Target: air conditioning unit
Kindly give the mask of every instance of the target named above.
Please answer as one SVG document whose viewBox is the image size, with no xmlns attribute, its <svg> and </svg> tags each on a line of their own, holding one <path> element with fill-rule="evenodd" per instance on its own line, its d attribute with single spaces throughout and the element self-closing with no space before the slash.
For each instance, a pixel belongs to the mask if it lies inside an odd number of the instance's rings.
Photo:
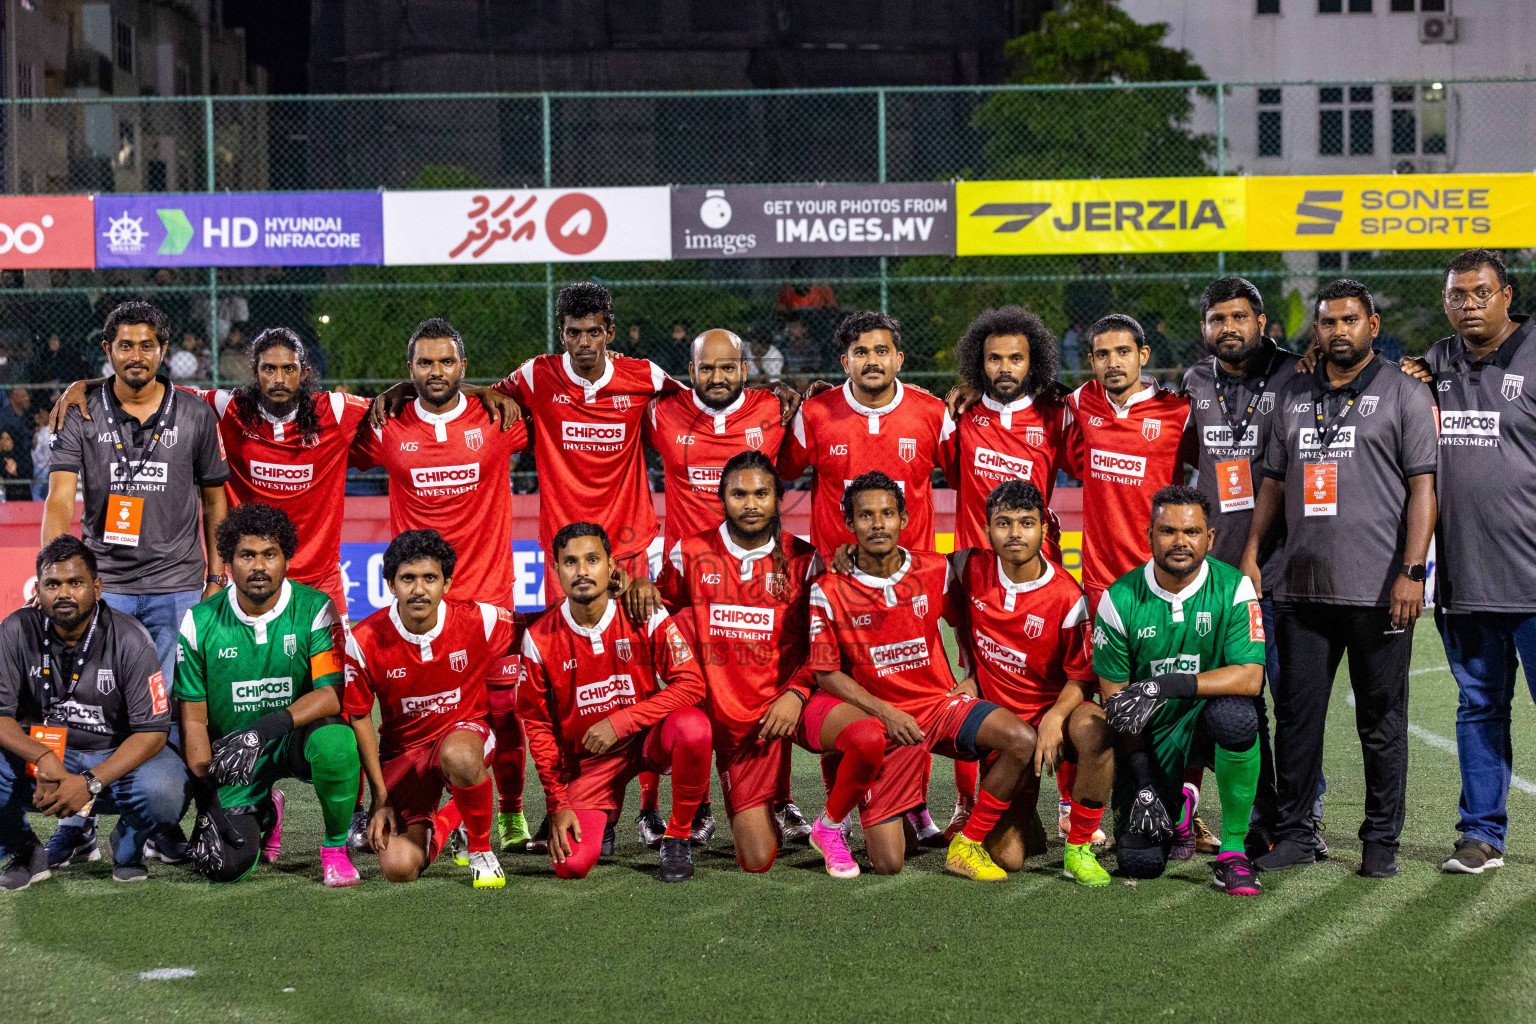
<svg viewBox="0 0 1536 1024">
<path fill-rule="evenodd" d="M 1422 14 L 1419 23 L 1419 38 L 1421 43 L 1455 43 L 1457 39 L 1457 18 L 1446 14 Z"/>
</svg>

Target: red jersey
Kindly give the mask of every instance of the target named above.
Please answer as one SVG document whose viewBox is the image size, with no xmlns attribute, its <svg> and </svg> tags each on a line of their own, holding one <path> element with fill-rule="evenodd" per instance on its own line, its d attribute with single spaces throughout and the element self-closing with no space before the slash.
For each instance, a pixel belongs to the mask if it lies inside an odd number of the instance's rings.
<svg viewBox="0 0 1536 1024">
<path fill-rule="evenodd" d="M 412 748 L 433 745 L 457 723 L 484 720 L 488 712 L 485 678 L 491 665 L 506 654 L 515 634 L 513 614 L 503 607 L 446 598 L 439 605 L 437 624 L 423 636 L 410 633 L 400 620 L 396 602 L 378 610 L 353 627 L 346 642 L 343 711 L 349 718 L 370 715 L 377 696 L 381 714 L 381 760 L 389 760 Z"/>
<path fill-rule="evenodd" d="M 771 704 L 789 688 L 809 697 L 813 682 L 807 663 L 810 583 L 821 567 L 813 548 L 792 534 L 781 538 L 786 562 L 782 572 L 774 564 L 771 547 L 744 549 L 735 544 L 725 523 L 679 541 L 670 548 L 656 585 L 669 607 L 691 606 L 694 612 L 700 657 L 708 690 L 705 707 L 718 732 L 736 743 L 756 734 L 759 720 Z"/>
<path fill-rule="evenodd" d="M 568 354 L 536 356 L 495 386 L 516 400 L 533 419 L 535 452 L 540 479 L 540 543 L 548 557 L 557 530 L 573 522 L 594 521 L 608 532 L 615 557 L 626 558 L 645 552 L 656 535 L 657 523 L 645 469 L 641 434 L 648 404 L 654 397 L 685 389 L 651 361 L 607 353 L 605 370 L 595 383 L 577 376 Z"/>
<path fill-rule="evenodd" d="M 810 665 L 813 671 L 838 671 L 844 661 L 849 675 L 872 695 L 913 716 L 925 729 L 932 716 L 943 710 L 955 684 L 938 626 L 941 617 L 946 618 L 949 570 L 943 554 L 902 550 L 903 566 L 889 578 L 876 578 L 856 570 L 847 576 L 829 572 L 812 585 L 810 600 Z"/>
<path fill-rule="evenodd" d="M 511 606 L 515 573 L 511 556 L 511 456 L 527 447 L 527 428 L 521 420 L 504 432 L 480 403 L 461 395 L 458 405 L 444 414 L 429 413 L 417 399 L 383 427 L 365 430 L 354 447 L 354 463 L 363 466 L 381 465 L 388 471 L 391 530 L 395 535 L 410 529 L 435 529 L 454 546 L 458 558 L 451 591 L 456 598 Z"/>
<path fill-rule="evenodd" d="M 313 440 L 305 440 L 295 429 L 296 412 L 282 419 L 274 418 L 258 405 L 258 416 L 254 424 L 240 420 L 231 390 L 221 390 L 192 391 L 208 401 L 216 412 L 230 470 L 226 490 L 231 506 L 253 501 L 268 504 L 285 512 L 296 527 L 299 545 L 288 566 L 288 578 L 305 583 L 321 580 L 338 570 L 348 452 L 360 422 L 367 416 L 369 400 L 337 392 L 319 393 L 312 396 L 320 430 Z"/>
<path fill-rule="evenodd" d="M 1018 713 L 1026 722 L 1034 722 L 1054 704 L 1068 680 L 1095 682 L 1087 639 L 1091 628 L 1086 598 L 1077 582 L 1063 569 L 1047 559 L 1040 579 L 1016 585 L 1002 572 L 998 557 L 988 548 L 959 550 L 951 556 L 953 606 L 964 621 L 956 624 L 957 637 L 975 669 L 981 697 Z"/>
<path fill-rule="evenodd" d="M 522 650 L 525 675 L 518 692 L 518 709 L 551 813 L 564 807 L 566 767 L 575 765 L 586 753 L 580 740 L 591 726 L 607 718 L 621 740 L 632 738 L 679 708 L 697 705 L 705 694 L 705 683 L 697 661 L 669 615 L 659 610 L 644 627 L 635 627 L 616 601 L 609 599 L 606 612 L 595 627 L 588 629 L 575 623 L 568 599 L 545 612 L 525 633 Z"/>
<path fill-rule="evenodd" d="M 1098 380 L 1089 381 L 1070 394 L 1067 401 L 1071 416 L 1066 451 L 1069 472 L 1083 480 L 1083 586 L 1090 590 L 1104 590 L 1117 578 L 1151 558 L 1146 536 L 1153 496 L 1161 487 L 1184 482 L 1183 465 L 1194 454 L 1185 437 L 1191 410 L 1190 400 L 1143 378 L 1150 386 L 1131 396 L 1123 408 L 1112 403 Z"/>
<path fill-rule="evenodd" d="M 958 424 L 946 417 L 945 438 L 953 471 L 949 474 L 956 488 L 955 549 L 989 547 L 985 515 L 985 501 L 995 487 L 1008 480 L 1021 480 L 1036 484 L 1049 506 L 1058 467 L 1063 463 L 1070 416 L 1062 401 L 1026 396 L 1005 404 L 984 395 L 980 402 L 962 416 Z"/>
<path fill-rule="evenodd" d="M 772 457 L 779 449 L 784 433 L 777 396 L 768 391 L 746 388 L 730 406 L 716 411 L 703 404 L 692 390 L 651 400 L 643 426 L 644 444 L 659 451 L 664 468 L 665 490 L 665 550 L 670 551 L 679 540 L 714 528 L 725 519 L 717 488 L 723 466 L 731 457 L 749 449 L 760 450 Z"/>
<path fill-rule="evenodd" d="M 910 521 L 902 536 L 921 550 L 934 546 L 934 520 L 931 478 L 934 468 L 945 468 L 942 435 L 947 413 L 943 401 L 926 391 L 897 381 L 894 401 L 879 410 L 859 404 L 849 381 L 839 389 L 825 391 L 803 402 L 781 447 L 779 465 L 781 477 L 793 481 L 807 468 L 813 468 L 811 541 L 827 559 L 838 545 L 854 541 L 845 524 L 841 505 L 844 488 L 862 473 L 877 469 L 889 475 L 903 490 Z"/>
</svg>

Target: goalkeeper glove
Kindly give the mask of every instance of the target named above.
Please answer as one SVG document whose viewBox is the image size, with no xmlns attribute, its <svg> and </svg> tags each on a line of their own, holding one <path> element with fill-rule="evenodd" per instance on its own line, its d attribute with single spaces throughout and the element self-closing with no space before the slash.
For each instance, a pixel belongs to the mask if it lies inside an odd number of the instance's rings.
<svg viewBox="0 0 1536 1024">
<path fill-rule="evenodd" d="M 221 785 L 249 785 L 253 779 L 256 762 L 266 744 L 291 732 L 295 725 L 289 709 L 281 709 L 261 717 L 248 728 L 223 736 L 213 744 L 209 775 Z"/>
<path fill-rule="evenodd" d="M 1190 673 L 1168 673 L 1130 684 L 1108 698 L 1105 704 L 1106 719 L 1111 728 L 1123 735 L 1136 735 L 1140 733 L 1151 716 L 1165 699 L 1194 698 L 1197 694 L 1197 677 Z"/>
<path fill-rule="evenodd" d="M 1137 790 L 1133 799 L 1128 818 L 1128 826 L 1130 831 L 1139 835 L 1154 843 L 1161 842 L 1173 834 L 1173 824 L 1161 798 L 1153 787 L 1148 786 Z"/>
</svg>

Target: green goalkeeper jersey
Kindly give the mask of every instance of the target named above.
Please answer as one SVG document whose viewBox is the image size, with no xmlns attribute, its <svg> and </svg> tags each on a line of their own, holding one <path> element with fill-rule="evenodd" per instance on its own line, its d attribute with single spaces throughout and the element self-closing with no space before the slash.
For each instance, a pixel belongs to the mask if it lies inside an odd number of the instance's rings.
<svg viewBox="0 0 1536 1024">
<path fill-rule="evenodd" d="M 1199 673 L 1235 664 L 1265 664 L 1265 637 L 1259 604 L 1250 581 L 1237 568 L 1207 557 L 1192 584 L 1176 596 L 1157 585 L 1151 561 L 1119 578 L 1108 588 L 1098 607 L 1092 640 L 1094 672 L 1108 683 L 1128 683 L 1167 673 Z M 1169 705 L 1193 704 L 1189 701 L 1168 701 L 1158 712 L 1179 713 Z"/>
<path fill-rule="evenodd" d="M 206 703 L 210 740 L 248 727 L 264 714 L 284 708 L 317 687 L 342 683 L 341 655 L 333 633 L 341 622 L 329 597 L 321 591 L 285 579 L 278 602 L 265 614 L 252 618 L 241 609 L 233 586 L 188 610 L 180 627 L 174 689 L 178 699 Z"/>
</svg>

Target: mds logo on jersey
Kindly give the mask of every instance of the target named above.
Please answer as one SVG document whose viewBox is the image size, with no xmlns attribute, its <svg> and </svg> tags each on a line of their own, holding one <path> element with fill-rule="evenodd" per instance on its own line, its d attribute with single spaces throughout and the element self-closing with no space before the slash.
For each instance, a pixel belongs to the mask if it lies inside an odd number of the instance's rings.
<svg viewBox="0 0 1536 1024">
<path fill-rule="evenodd" d="M 232 684 L 232 701 L 237 707 L 279 700 L 290 703 L 294 696 L 293 678 L 289 677 L 272 677 L 256 680 L 236 682 Z"/>
<path fill-rule="evenodd" d="M 401 710 L 404 715 L 415 716 L 446 712 L 458 707 L 461 700 L 461 688 L 455 688 L 451 690 L 429 695 L 402 697 L 401 702 Z"/>
<path fill-rule="evenodd" d="M 1128 479 L 1139 482 L 1145 477 L 1147 461 L 1145 457 L 1125 454 L 1102 450 L 1092 449 L 1090 453 L 1090 467 L 1091 471 L 1104 477 Z"/>
<path fill-rule="evenodd" d="M 473 486 L 479 483 L 479 464 L 465 464 L 459 465 L 411 468 L 411 485 L 418 491 L 424 491 Z"/>
<path fill-rule="evenodd" d="M 771 636 L 775 625 L 776 609 L 737 605 L 710 603 L 708 617 L 710 632 L 735 636 L 746 634 L 754 638 L 766 638 Z"/>
<path fill-rule="evenodd" d="M 988 448 L 978 447 L 973 454 L 973 466 L 979 475 L 1000 479 L 1016 479 L 1026 481 L 1030 479 L 1032 464 L 1030 460 L 1007 455 Z"/>
<path fill-rule="evenodd" d="M 302 464 L 288 465 L 253 461 L 249 463 L 251 481 L 279 489 L 301 489 L 311 484 L 314 477 L 314 468 L 312 464 Z"/>
<path fill-rule="evenodd" d="M 597 708 L 606 705 L 615 705 L 620 702 L 633 703 L 636 691 L 632 678 L 627 674 L 617 674 L 596 682 L 577 687 L 575 693 L 577 709 Z"/>
<path fill-rule="evenodd" d="M 883 675 L 909 665 L 927 664 L 929 653 L 925 636 L 912 639 L 886 645 L 871 647 L 869 651 L 871 662 L 877 673 Z"/>
<path fill-rule="evenodd" d="M 1201 670 L 1201 658 L 1199 654 L 1181 654 L 1174 657 L 1153 660 L 1150 664 L 1149 675 L 1153 676 L 1171 673 L 1183 673 L 1198 674 Z"/>
<path fill-rule="evenodd" d="M 980 631 L 974 631 L 977 653 L 982 657 L 995 664 L 1022 672 L 1026 666 L 1026 654 L 997 642 Z"/>
</svg>

